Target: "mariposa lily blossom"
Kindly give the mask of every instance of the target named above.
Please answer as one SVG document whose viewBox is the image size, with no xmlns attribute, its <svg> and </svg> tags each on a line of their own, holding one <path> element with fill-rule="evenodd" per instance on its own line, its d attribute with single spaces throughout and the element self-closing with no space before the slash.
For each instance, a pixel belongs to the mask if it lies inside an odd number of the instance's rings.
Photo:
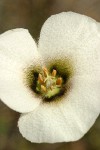
<svg viewBox="0 0 100 150">
<path fill-rule="evenodd" d="M 1 34 L 0 39 L 0 97 L 3 102 L 12 109 L 21 113 L 18 123 L 19 130 L 23 136 L 29 141 L 39 143 L 44 142 L 51 143 L 69 141 L 75 141 L 81 138 L 90 128 L 94 123 L 100 112 L 100 24 L 93 19 L 89 17 L 75 13 L 71 12 L 64 12 L 59 14 L 51 16 L 44 24 L 41 30 L 39 41 L 37 46 L 34 40 L 26 29 L 14 29 Z"/>
</svg>

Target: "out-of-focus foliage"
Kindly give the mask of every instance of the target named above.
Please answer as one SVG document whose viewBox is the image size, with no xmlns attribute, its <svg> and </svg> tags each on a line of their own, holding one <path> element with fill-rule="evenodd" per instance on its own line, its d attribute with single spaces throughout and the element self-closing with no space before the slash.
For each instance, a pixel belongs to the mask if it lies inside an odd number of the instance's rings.
<svg viewBox="0 0 100 150">
<path fill-rule="evenodd" d="M 100 0 L 0 0 L 0 33 L 10 29 L 19 27 L 23 28 L 27 28 L 35 39 L 37 41 L 39 37 L 40 30 L 45 20 L 50 16 L 57 13 L 65 11 L 73 11 L 90 16 L 98 21 L 100 21 Z M 41 144 L 31 143 L 24 139 L 19 132 L 17 126 L 17 121 L 19 117 L 20 114 L 15 112 L 11 110 L 1 102 L 0 103 L 0 150 L 68 150 L 100 150 L 100 117 L 99 117 L 94 125 L 88 133 L 80 140 L 76 142 L 66 143 L 46 144 Z"/>
</svg>

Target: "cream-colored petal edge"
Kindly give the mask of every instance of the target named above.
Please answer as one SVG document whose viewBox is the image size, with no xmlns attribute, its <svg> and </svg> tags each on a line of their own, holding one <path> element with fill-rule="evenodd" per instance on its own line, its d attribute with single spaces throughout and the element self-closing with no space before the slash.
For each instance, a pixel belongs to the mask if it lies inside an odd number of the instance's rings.
<svg viewBox="0 0 100 150">
<path fill-rule="evenodd" d="M 24 69 L 30 66 L 34 66 L 38 65 L 39 61 L 39 55 L 37 51 L 36 45 L 30 34 L 29 34 L 27 30 L 23 29 L 16 29 L 8 31 L 0 36 L 0 99 L 8 106 L 14 110 L 22 113 L 27 112 L 29 112 L 35 109 L 40 103 L 40 99 L 36 97 L 23 81 L 24 79 Z"/>
<path fill-rule="evenodd" d="M 57 104 L 55 103 L 48 104 L 46 103 L 41 105 L 32 112 L 21 116 L 18 122 L 19 130 L 21 133 L 23 137 L 32 142 L 39 143 L 45 143 L 43 142 L 49 143 L 64 142 L 75 141 L 83 137 L 83 136 L 90 128 L 94 123 L 99 114 L 100 110 L 100 96 L 99 92 L 100 86 L 100 81 L 99 83 L 94 78 L 93 81 L 90 77 L 86 79 L 86 77 L 77 77 L 73 79 L 72 78 L 73 86 L 71 90 L 67 96 L 61 101 L 62 102 Z"/>
</svg>

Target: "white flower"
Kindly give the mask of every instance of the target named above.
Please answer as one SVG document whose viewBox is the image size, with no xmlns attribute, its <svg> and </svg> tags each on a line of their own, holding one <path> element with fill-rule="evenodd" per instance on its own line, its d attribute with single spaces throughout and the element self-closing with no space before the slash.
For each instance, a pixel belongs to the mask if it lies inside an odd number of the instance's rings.
<svg viewBox="0 0 100 150">
<path fill-rule="evenodd" d="M 56 142 L 69 141 L 74 141 L 79 139 L 88 131 L 95 121 L 99 114 L 100 110 L 100 27 L 99 23 L 92 19 L 83 15 L 78 14 L 70 12 L 65 12 L 50 17 L 45 23 L 41 31 L 38 47 L 35 42 L 30 35 L 27 30 L 23 29 L 17 29 L 8 31 L 0 36 L 0 96 L 1 100 L 11 108 L 16 111 L 21 112 L 22 114 L 18 122 L 19 129 L 23 136 L 30 141 L 39 143 L 44 142 L 52 143 Z"/>
</svg>

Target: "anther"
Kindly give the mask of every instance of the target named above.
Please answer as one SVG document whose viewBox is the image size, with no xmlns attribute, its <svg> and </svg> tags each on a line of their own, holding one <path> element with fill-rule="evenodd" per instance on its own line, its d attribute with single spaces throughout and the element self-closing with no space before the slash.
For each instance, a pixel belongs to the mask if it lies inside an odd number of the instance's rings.
<svg viewBox="0 0 100 150">
<path fill-rule="evenodd" d="M 44 80 L 42 75 L 40 73 L 38 76 L 38 80 L 41 84 L 44 83 Z"/>
<path fill-rule="evenodd" d="M 48 91 L 47 90 L 45 86 L 41 85 L 41 90 L 44 92 Z"/>
<path fill-rule="evenodd" d="M 56 80 L 56 85 L 61 85 L 62 83 L 62 78 L 61 77 Z"/>
<path fill-rule="evenodd" d="M 57 71 L 53 69 L 52 74 L 53 77 L 55 77 L 57 73 Z"/>
<path fill-rule="evenodd" d="M 46 67 L 43 67 L 43 73 L 45 74 L 43 75 L 47 77 L 48 75 L 48 71 Z"/>
</svg>

